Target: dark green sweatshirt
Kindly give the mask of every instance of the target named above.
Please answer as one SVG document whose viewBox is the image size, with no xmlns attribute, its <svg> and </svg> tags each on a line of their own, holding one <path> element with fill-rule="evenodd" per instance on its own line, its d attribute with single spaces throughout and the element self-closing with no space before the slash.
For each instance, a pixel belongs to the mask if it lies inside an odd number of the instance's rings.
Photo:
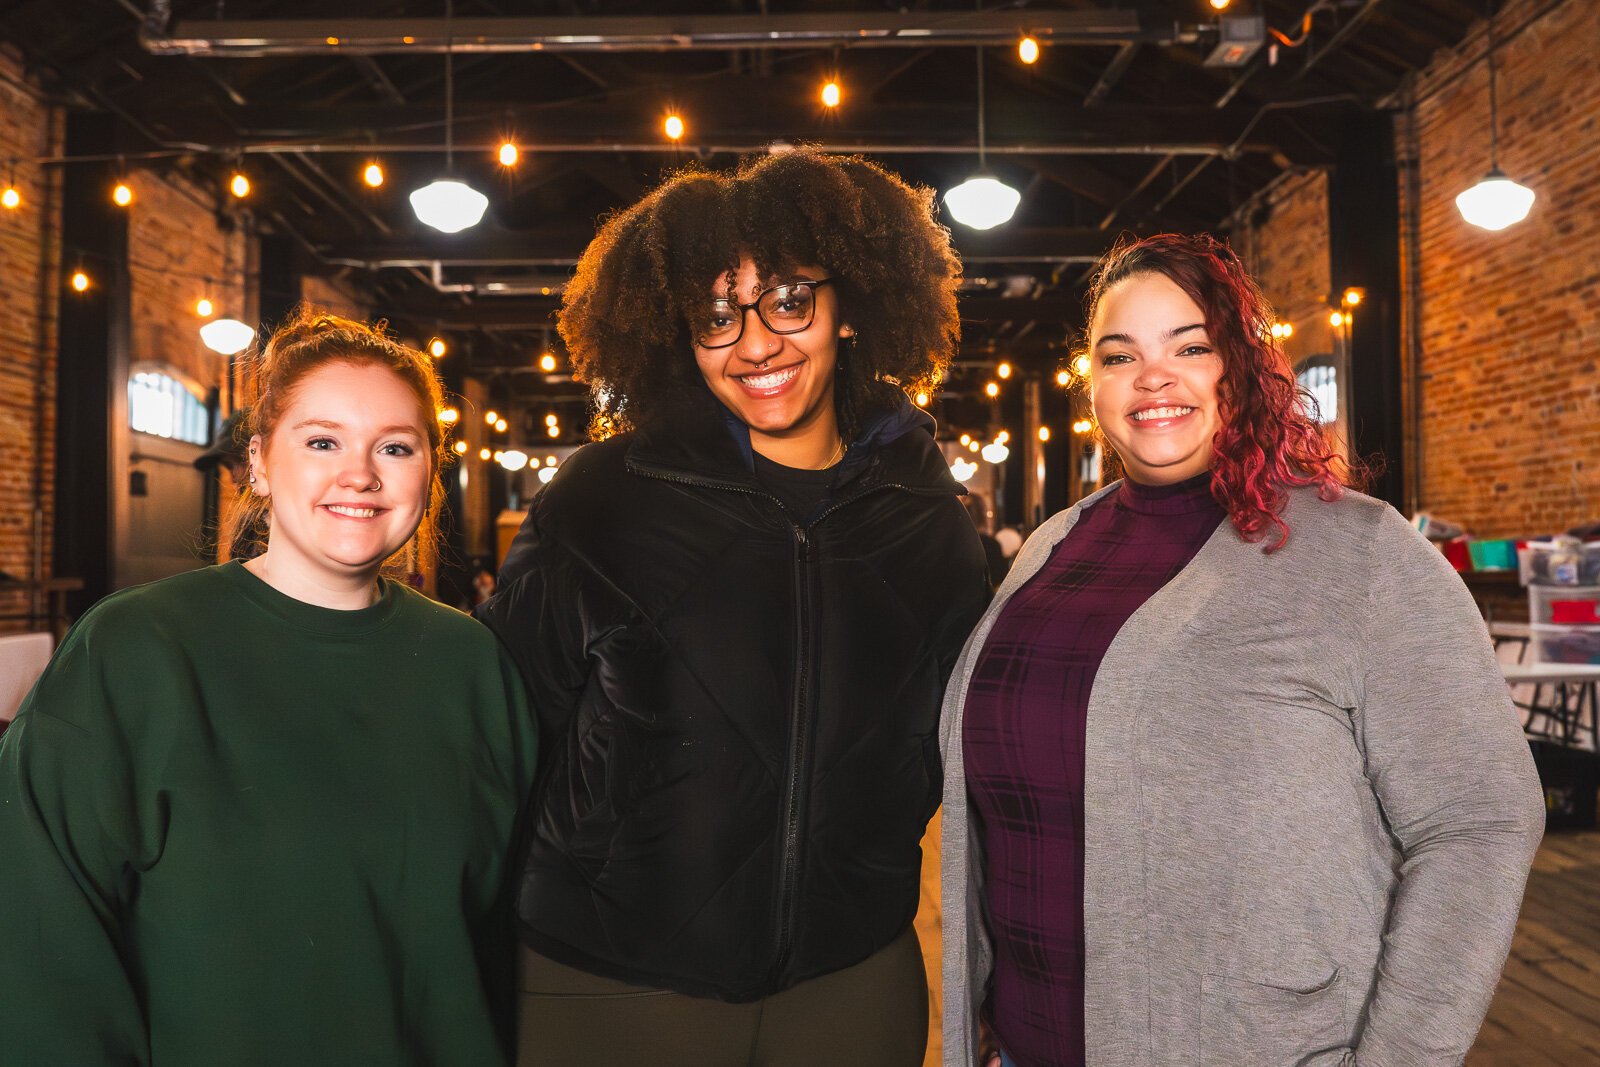
<svg viewBox="0 0 1600 1067">
<path fill-rule="evenodd" d="M 505 876 L 515 817 L 535 767 L 535 728 L 515 672 L 489 630 L 403 586 L 384 582 L 380 603 L 357 612 L 319 608 L 285 597 L 233 562 L 118 593 L 100 602 L 72 629 L 0 744 L 0 1065 L 82 1065 L 494 1065 L 509 1059 L 513 950 Z"/>
</svg>

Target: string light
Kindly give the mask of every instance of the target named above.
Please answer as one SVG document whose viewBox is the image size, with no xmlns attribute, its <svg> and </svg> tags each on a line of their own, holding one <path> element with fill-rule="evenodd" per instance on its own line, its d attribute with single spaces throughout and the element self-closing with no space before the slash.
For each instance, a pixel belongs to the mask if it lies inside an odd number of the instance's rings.
<svg viewBox="0 0 1600 1067">
<path fill-rule="evenodd" d="M 1336 310 L 1331 313 L 1329 317 L 1330 325 L 1335 328 L 1341 327 L 1346 324 L 1347 318 L 1342 312 Z"/>
<path fill-rule="evenodd" d="M 491 409 L 485 412 L 485 423 L 490 426 L 494 426 L 499 420 L 499 416 L 495 410 Z"/>
<path fill-rule="evenodd" d="M 470 446 L 466 440 L 458 440 L 452 447 L 456 454 L 463 455 L 467 452 Z"/>
<path fill-rule="evenodd" d="M 967 446 L 971 443 L 972 439 L 969 434 L 963 433 L 959 439 L 961 446 Z"/>
<path fill-rule="evenodd" d="M 972 452 L 977 452 L 980 450 L 981 446 L 977 440 L 969 439 L 966 447 Z"/>
<path fill-rule="evenodd" d="M 823 106 L 834 109 L 840 105 L 842 98 L 842 89 L 836 80 L 830 80 L 822 86 L 820 96 Z"/>
<path fill-rule="evenodd" d="M 676 114 L 668 114 L 664 121 L 663 127 L 666 138 L 675 142 L 681 139 L 686 131 L 684 120 Z"/>
<path fill-rule="evenodd" d="M 997 382 L 991 381 L 985 385 L 984 390 L 987 396 L 991 398 L 999 397 L 1000 387 Z"/>
<path fill-rule="evenodd" d="M 234 198 L 241 199 L 248 197 L 251 191 L 251 184 L 247 176 L 241 172 L 234 172 L 229 184 L 229 189 Z"/>
<path fill-rule="evenodd" d="M 519 162 L 520 154 L 517 145 L 508 140 L 500 145 L 498 151 L 498 162 L 505 167 L 513 167 Z"/>
<path fill-rule="evenodd" d="M 503 433 L 507 431 L 508 427 L 507 419 L 501 418 L 496 421 L 494 429 L 498 432 Z"/>
<path fill-rule="evenodd" d="M 1018 55 L 1021 62 L 1030 65 L 1038 60 L 1040 53 L 1040 47 L 1036 39 L 1026 34 L 1018 41 Z"/>
<path fill-rule="evenodd" d="M 376 162 L 369 162 L 363 170 L 363 180 L 368 187 L 377 188 L 383 185 L 385 178 L 383 168 Z"/>
<path fill-rule="evenodd" d="M 447 407 L 440 410 L 438 414 L 438 420 L 442 423 L 447 425 L 456 423 L 459 419 L 460 413 L 458 409 L 454 407 Z"/>
<path fill-rule="evenodd" d="M 554 426 L 558 425 L 558 417 L 552 413 L 551 414 L 547 414 L 544 421 L 546 426 Z"/>
<path fill-rule="evenodd" d="M 197 316 L 204 318 L 210 318 L 214 313 L 214 304 L 209 298 L 201 298 L 196 302 L 195 309 Z"/>
<path fill-rule="evenodd" d="M 1069 385 L 1073 376 L 1070 371 L 1064 369 L 1058 371 L 1054 379 L 1058 385 L 1064 387 Z"/>
<path fill-rule="evenodd" d="M 71 275 L 70 284 L 73 289 L 81 294 L 89 288 L 91 283 L 87 274 L 80 270 L 75 272 Z"/>
<path fill-rule="evenodd" d="M 552 438 L 556 438 L 560 436 L 561 431 L 558 424 L 551 424 L 547 426 L 547 435 Z"/>
<path fill-rule="evenodd" d="M 118 182 L 112 192 L 112 200 L 117 206 L 126 207 L 132 203 L 133 199 L 133 192 L 129 186 L 122 182 Z"/>
<path fill-rule="evenodd" d="M 547 352 L 541 356 L 539 363 L 541 370 L 547 373 L 555 371 L 557 366 L 557 361 L 554 355 Z"/>
<path fill-rule="evenodd" d="M 480 449 L 478 454 L 480 459 L 486 461 L 490 459 L 492 454 L 491 450 L 486 447 Z"/>
<path fill-rule="evenodd" d="M 1352 307 L 1358 306 L 1364 298 L 1364 289 L 1357 287 L 1352 287 L 1345 290 L 1342 297 L 1342 303 L 1347 306 Z"/>
<path fill-rule="evenodd" d="M 1074 434 L 1083 435 L 1089 433 L 1092 429 L 1093 425 L 1091 420 L 1087 419 L 1080 419 L 1073 422 L 1071 428 Z"/>
<path fill-rule="evenodd" d="M 553 466 L 546 466 L 539 469 L 537 476 L 539 481 L 545 485 L 552 481 L 556 473 L 557 468 Z"/>
<path fill-rule="evenodd" d="M 1045 425 L 1041 425 L 1038 430 L 1038 439 L 1042 442 L 1048 442 L 1051 437 L 1051 432 L 1049 427 Z"/>
<path fill-rule="evenodd" d="M 1209 0 L 1211 7 L 1218 11 L 1226 10 L 1232 0 Z"/>
<path fill-rule="evenodd" d="M 9 210 L 15 210 L 20 206 L 21 202 L 20 194 L 13 184 L 9 183 L 0 194 L 0 205 Z"/>
<path fill-rule="evenodd" d="M 558 464 L 558 459 L 554 454 L 545 456 L 545 466 L 555 468 Z"/>
<path fill-rule="evenodd" d="M 920 407 L 927 407 L 931 399 L 928 393 L 924 391 L 918 391 L 914 397 L 915 404 Z"/>
<path fill-rule="evenodd" d="M 1090 371 L 1090 361 L 1087 355 L 1079 355 L 1073 359 L 1071 366 L 1073 373 L 1079 377 L 1087 377 Z"/>
<path fill-rule="evenodd" d="M 428 350 L 431 356 L 436 359 L 441 358 L 445 355 L 448 349 L 447 344 L 440 338 L 435 337 L 430 341 Z"/>
<path fill-rule="evenodd" d="M 1293 328 L 1291 324 L 1283 322 L 1274 322 L 1270 327 L 1269 331 L 1272 338 L 1277 339 L 1286 339 L 1293 335 Z"/>
<path fill-rule="evenodd" d="M 1012 376 L 1013 369 L 1010 363 L 1003 361 L 997 365 L 996 371 L 997 376 L 1002 379 L 1008 379 Z"/>
</svg>

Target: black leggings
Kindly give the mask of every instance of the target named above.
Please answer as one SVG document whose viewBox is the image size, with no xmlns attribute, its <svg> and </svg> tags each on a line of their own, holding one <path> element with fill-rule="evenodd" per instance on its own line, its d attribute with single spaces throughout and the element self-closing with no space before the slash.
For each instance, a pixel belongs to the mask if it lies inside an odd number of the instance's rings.
<svg viewBox="0 0 1600 1067">
<path fill-rule="evenodd" d="M 565 966 L 522 948 L 518 1067 L 803 1067 L 921 1067 L 927 1036 L 927 992 L 922 956 L 914 930 L 910 930 L 858 965 L 801 984 L 760 1001 L 740 1005 L 626 984 Z"/>
</svg>

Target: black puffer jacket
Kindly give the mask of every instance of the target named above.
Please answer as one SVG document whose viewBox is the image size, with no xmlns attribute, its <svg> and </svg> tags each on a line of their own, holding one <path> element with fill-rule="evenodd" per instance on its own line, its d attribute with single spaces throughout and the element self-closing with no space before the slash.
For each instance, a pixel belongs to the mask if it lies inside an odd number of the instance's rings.
<svg viewBox="0 0 1600 1067">
<path fill-rule="evenodd" d="M 498 594 L 478 611 L 520 663 L 542 724 L 541 773 L 527 820 L 519 912 L 525 940 L 538 952 L 593 974 L 732 1001 L 750 1001 L 861 961 L 908 928 L 919 902 L 919 835 L 938 803 L 941 778 L 936 733 L 942 687 L 988 595 L 983 552 L 924 414 L 906 404 L 863 435 L 842 464 L 829 503 L 807 523 L 796 522 L 754 479 L 743 444 L 714 414 L 617 437 L 579 450 L 538 498 L 503 567 Z"/>
</svg>

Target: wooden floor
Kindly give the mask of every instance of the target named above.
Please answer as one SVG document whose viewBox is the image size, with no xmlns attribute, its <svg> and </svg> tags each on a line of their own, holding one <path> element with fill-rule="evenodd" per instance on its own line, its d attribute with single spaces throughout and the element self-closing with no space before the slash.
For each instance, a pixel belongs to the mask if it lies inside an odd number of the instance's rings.
<svg viewBox="0 0 1600 1067">
<path fill-rule="evenodd" d="M 1577 1067 L 1600 1064 L 1600 831 L 1548 833 L 1535 860 L 1508 964 L 1476 1045 L 1467 1060 L 1468 1067 Z"/>
</svg>

